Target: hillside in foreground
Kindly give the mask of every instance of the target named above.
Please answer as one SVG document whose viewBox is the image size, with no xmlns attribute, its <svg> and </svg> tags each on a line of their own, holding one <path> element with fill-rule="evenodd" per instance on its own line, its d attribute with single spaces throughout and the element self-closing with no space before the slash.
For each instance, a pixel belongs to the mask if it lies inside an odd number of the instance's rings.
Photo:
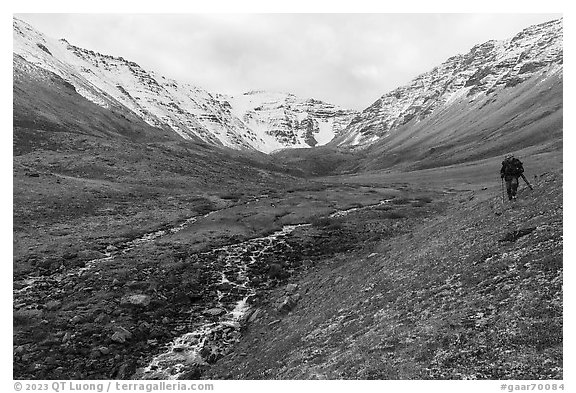
<svg viewBox="0 0 576 393">
<path fill-rule="evenodd" d="M 407 187 L 407 196 L 392 207 L 362 210 L 323 222 L 324 233 L 314 239 L 314 229 L 302 231 L 301 237 L 312 249 L 345 244 L 344 249 L 331 255 L 317 257 L 313 266 L 288 280 L 288 284 L 273 291 L 248 324 L 243 341 L 207 373 L 206 378 L 252 379 L 563 379 L 562 329 L 563 323 L 562 286 L 562 172 L 557 169 L 537 171 L 533 191 L 523 187 L 517 204 L 503 204 L 496 183 L 486 179 L 473 185 L 460 184 L 459 190 L 449 187 L 439 171 L 426 179 L 440 187 L 441 194 Z M 285 299 L 297 292 L 299 300 L 288 314 L 279 307 Z M 356 181 L 386 183 L 386 175 L 359 176 Z"/>
</svg>

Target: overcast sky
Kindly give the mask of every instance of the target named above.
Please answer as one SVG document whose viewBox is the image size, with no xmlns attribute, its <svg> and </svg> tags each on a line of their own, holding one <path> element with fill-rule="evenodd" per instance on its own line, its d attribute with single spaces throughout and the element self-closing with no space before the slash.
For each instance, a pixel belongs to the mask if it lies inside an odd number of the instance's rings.
<svg viewBox="0 0 576 393">
<path fill-rule="evenodd" d="M 72 44 L 106 54 L 123 57 L 167 77 L 197 85 L 212 92 L 238 94 L 252 90 L 267 90 L 289 92 L 307 98 L 315 98 L 353 109 L 363 109 L 387 92 L 406 83 L 456 54 L 468 52 L 474 45 L 493 39 L 507 39 L 528 26 L 559 18 L 561 14 L 205 14 L 15 14 L 52 38 L 65 38 Z"/>
</svg>

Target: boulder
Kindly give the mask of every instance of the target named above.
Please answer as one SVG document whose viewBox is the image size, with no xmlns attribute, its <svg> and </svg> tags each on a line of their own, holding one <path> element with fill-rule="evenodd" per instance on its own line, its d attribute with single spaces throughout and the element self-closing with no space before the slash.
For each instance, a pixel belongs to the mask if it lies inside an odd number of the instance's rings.
<svg viewBox="0 0 576 393">
<path fill-rule="evenodd" d="M 95 323 L 103 325 L 108 323 L 111 319 L 108 315 L 104 313 L 100 313 L 94 320 L 94 324 Z"/>
<path fill-rule="evenodd" d="M 210 346 L 205 346 L 201 349 L 200 354 L 206 361 L 207 363 L 211 364 L 215 363 L 218 359 L 222 357 L 223 355 L 219 348 L 215 345 L 208 345 Z"/>
<path fill-rule="evenodd" d="M 229 291 L 233 288 L 234 288 L 233 284 L 232 284 L 229 282 L 224 282 L 218 285 L 220 290 L 223 291 Z"/>
<path fill-rule="evenodd" d="M 120 302 L 120 305 L 124 307 L 147 307 L 150 303 L 151 299 L 150 296 L 142 294 L 134 294 L 132 295 L 128 295 L 123 297 Z"/>
<path fill-rule="evenodd" d="M 292 294 L 296 292 L 298 289 L 298 285 L 293 283 L 286 285 L 285 291 L 289 294 Z"/>
<path fill-rule="evenodd" d="M 144 290 L 149 288 L 150 284 L 150 283 L 146 281 L 141 281 L 133 280 L 126 283 L 124 285 L 132 290 Z"/>
<path fill-rule="evenodd" d="M 77 324 L 83 321 L 83 317 L 81 315 L 77 315 L 75 316 L 68 321 L 72 324 Z"/>
<path fill-rule="evenodd" d="M 149 323 L 145 321 L 142 321 L 138 326 L 138 328 L 142 331 L 148 331 L 152 328 L 152 324 Z"/>
<path fill-rule="evenodd" d="M 136 369 L 136 365 L 135 361 L 131 360 L 130 360 L 120 365 L 116 373 L 115 378 L 116 379 L 127 379 L 135 373 Z"/>
<path fill-rule="evenodd" d="M 111 335 L 111 340 L 118 343 L 124 343 L 132 338 L 132 333 L 123 327 L 119 326 L 115 326 L 117 327 L 114 327 L 114 332 L 112 336 Z"/>
<path fill-rule="evenodd" d="M 176 304 L 188 304 L 192 303 L 192 301 L 188 294 L 189 293 L 187 293 L 183 291 L 177 291 L 174 295 L 172 299 L 172 301 Z"/>
<path fill-rule="evenodd" d="M 300 298 L 300 294 L 296 294 L 296 295 L 284 297 L 282 301 L 280 303 L 277 308 L 277 311 L 284 314 L 289 312 L 295 307 L 297 303 Z"/>
<path fill-rule="evenodd" d="M 222 323 L 222 326 L 225 328 L 230 328 L 234 330 L 239 329 L 240 329 L 241 326 L 239 322 L 233 321 L 226 321 Z"/>
<path fill-rule="evenodd" d="M 62 302 L 56 300 L 53 300 L 46 302 L 44 306 L 48 311 L 52 311 L 56 310 L 60 308 L 62 304 Z"/>
<path fill-rule="evenodd" d="M 168 336 L 169 332 L 167 329 L 157 326 L 153 326 L 150 330 L 149 336 L 153 338 L 164 338 Z"/>
<path fill-rule="evenodd" d="M 247 323 L 253 323 L 259 317 L 261 313 L 261 309 L 256 309 L 255 311 L 250 314 L 247 321 L 249 322 Z"/>
<path fill-rule="evenodd" d="M 187 371 L 186 371 L 179 377 L 184 380 L 195 380 L 200 379 L 201 375 L 202 375 L 206 368 L 206 366 L 197 364 L 195 364 L 187 367 Z"/>
<path fill-rule="evenodd" d="M 87 261 L 79 259 L 75 257 L 70 257 L 72 258 L 62 260 L 64 267 L 73 268 L 80 268 L 85 267 Z M 55 264 L 51 265 L 51 270 L 55 271 L 59 270 L 62 263 L 60 261 Z"/>
<path fill-rule="evenodd" d="M 97 349 L 99 350 L 99 352 L 103 355 L 109 355 L 111 351 L 110 350 L 109 348 L 105 347 L 101 347 Z"/>
<path fill-rule="evenodd" d="M 218 316 L 224 314 L 226 311 L 224 309 L 220 308 L 212 308 L 207 310 L 206 311 L 205 309 L 204 314 L 212 316 Z"/>
<path fill-rule="evenodd" d="M 62 258 L 66 260 L 74 259 L 78 257 L 78 253 L 72 251 L 68 251 L 63 253 Z"/>
</svg>

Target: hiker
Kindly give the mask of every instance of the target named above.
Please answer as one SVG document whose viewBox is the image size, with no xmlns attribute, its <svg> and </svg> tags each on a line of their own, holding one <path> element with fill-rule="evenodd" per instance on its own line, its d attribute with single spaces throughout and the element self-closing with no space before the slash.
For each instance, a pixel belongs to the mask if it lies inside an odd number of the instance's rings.
<svg viewBox="0 0 576 393">
<path fill-rule="evenodd" d="M 502 167 L 500 171 L 501 177 L 505 181 L 508 198 L 510 200 L 516 200 L 516 195 L 519 183 L 519 177 L 523 176 L 524 169 L 522 162 L 511 154 L 507 154 L 503 162 L 502 163 Z"/>
</svg>

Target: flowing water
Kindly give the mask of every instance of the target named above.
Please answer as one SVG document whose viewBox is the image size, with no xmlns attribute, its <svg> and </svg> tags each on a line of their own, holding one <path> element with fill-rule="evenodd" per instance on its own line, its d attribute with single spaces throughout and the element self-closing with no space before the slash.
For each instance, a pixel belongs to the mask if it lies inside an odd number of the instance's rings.
<svg viewBox="0 0 576 393">
<path fill-rule="evenodd" d="M 328 217 L 332 218 L 336 218 L 343 217 L 349 214 L 357 211 L 370 209 L 375 207 L 380 206 L 386 205 L 393 201 L 393 199 L 388 199 L 378 202 L 380 203 L 365 206 L 352 208 L 345 210 L 340 210 L 332 214 Z"/>
<path fill-rule="evenodd" d="M 135 378 L 148 379 L 176 379 L 197 366 L 206 365 L 216 360 L 223 355 L 228 348 L 240 338 L 240 322 L 246 315 L 249 309 L 250 299 L 256 295 L 256 288 L 251 285 L 248 269 L 252 265 L 258 262 L 270 251 L 284 245 L 286 236 L 295 229 L 308 224 L 286 226 L 281 230 L 267 236 L 253 239 L 237 244 L 217 248 L 200 255 L 203 261 L 210 261 L 218 289 L 216 303 L 201 316 L 195 321 L 190 331 L 174 339 L 163 352 L 153 358 L 148 365 L 136 372 Z"/>
<path fill-rule="evenodd" d="M 152 241 L 160 237 L 170 233 L 177 233 L 191 224 L 197 221 L 200 217 L 191 217 L 176 226 L 171 228 L 154 231 L 132 240 L 115 246 L 110 246 L 106 249 L 102 251 L 103 257 L 94 259 L 87 261 L 83 267 L 69 269 L 62 273 L 56 273 L 49 275 L 28 277 L 19 281 L 15 281 L 16 287 L 13 291 L 14 299 L 30 290 L 41 286 L 45 287 L 51 285 L 58 286 L 58 283 L 67 278 L 81 276 L 93 268 L 100 263 L 112 260 L 119 255 L 124 254 L 141 245 Z M 214 212 L 212 212 L 202 217 L 206 217 Z"/>
<path fill-rule="evenodd" d="M 133 377 L 143 379 L 177 379 L 198 366 L 204 366 L 214 362 L 224 354 L 230 346 L 239 340 L 241 323 L 250 310 L 250 302 L 257 292 L 256 286 L 252 285 L 249 270 L 252 265 L 263 262 L 271 254 L 283 255 L 291 246 L 286 242 L 286 238 L 294 229 L 311 224 L 287 225 L 280 230 L 268 236 L 251 239 L 240 243 L 221 247 L 197 254 L 198 258 L 211 274 L 211 286 L 217 288 L 214 300 L 204 303 L 207 308 L 201 313 L 196 309 L 183 314 L 183 318 L 189 320 L 185 323 L 187 332 L 177 337 L 165 347 L 163 351 L 152 359 L 147 366 L 137 370 Z M 176 233 L 192 224 L 202 217 L 192 217 L 174 227 L 155 231 L 116 246 L 110 246 L 102 252 L 104 256 L 87 262 L 84 266 L 45 276 L 31 277 L 18 281 L 17 289 L 13 289 L 15 303 L 33 289 L 49 289 L 56 292 L 60 290 L 59 283 L 68 278 L 80 277 L 104 261 L 109 261 L 138 247 L 166 235 Z M 336 212 L 329 217 L 341 217 L 355 211 L 370 208 L 391 202 L 385 199 L 378 204 Z"/>
</svg>

